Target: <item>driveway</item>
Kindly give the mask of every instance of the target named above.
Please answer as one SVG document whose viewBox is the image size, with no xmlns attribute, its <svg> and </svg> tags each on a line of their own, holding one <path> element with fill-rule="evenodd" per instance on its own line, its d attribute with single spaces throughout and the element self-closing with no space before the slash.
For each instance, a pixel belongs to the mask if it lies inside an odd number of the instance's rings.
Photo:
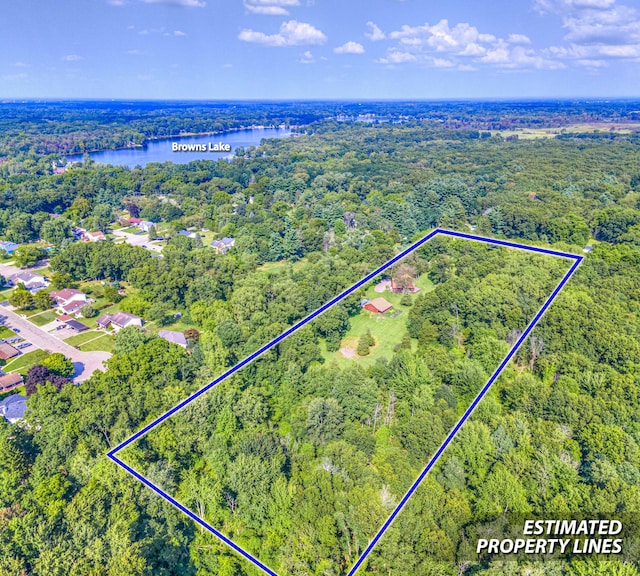
<svg viewBox="0 0 640 576">
<path fill-rule="evenodd" d="M 0 319 L 4 320 L 4 324 L 10 329 L 18 328 L 20 336 L 29 341 L 35 346 L 52 353 L 57 352 L 61 353 L 72 361 L 75 367 L 74 380 L 77 383 L 87 380 L 97 370 L 105 371 L 103 363 L 111 357 L 110 353 L 101 351 L 89 352 L 83 352 L 51 335 L 41 328 L 36 326 L 6 307 L 0 305 Z"/>
</svg>

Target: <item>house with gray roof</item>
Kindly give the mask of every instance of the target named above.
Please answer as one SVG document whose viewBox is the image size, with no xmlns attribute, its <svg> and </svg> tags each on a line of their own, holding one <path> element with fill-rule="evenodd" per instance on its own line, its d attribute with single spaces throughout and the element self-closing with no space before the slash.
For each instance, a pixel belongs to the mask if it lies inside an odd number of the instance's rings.
<svg viewBox="0 0 640 576">
<path fill-rule="evenodd" d="M 187 340 L 182 332 L 165 330 L 161 330 L 158 332 L 158 336 L 170 342 L 186 348 L 187 344 Z"/>
<path fill-rule="evenodd" d="M 229 237 L 225 237 L 220 240 L 215 240 L 209 245 L 218 251 L 218 253 L 226 253 L 229 249 L 233 247 L 235 243 L 235 239 Z"/>
<path fill-rule="evenodd" d="M 5 399 L 0 402 L 0 416 L 3 416 L 9 423 L 13 424 L 22 419 L 24 416 L 26 409 L 26 401 L 28 399 L 24 396 L 15 394 L 5 398 Z"/>
</svg>

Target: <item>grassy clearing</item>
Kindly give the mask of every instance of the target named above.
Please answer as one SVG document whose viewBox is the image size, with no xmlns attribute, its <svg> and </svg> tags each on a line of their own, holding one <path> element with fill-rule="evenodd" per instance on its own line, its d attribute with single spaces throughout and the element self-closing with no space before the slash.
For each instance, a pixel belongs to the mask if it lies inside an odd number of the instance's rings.
<svg viewBox="0 0 640 576">
<path fill-rule="evenodd" d="M 17 372 L 24 375 L 26 374 L 30 367 L 40 362 L 49 355 L 46 351 L 38 349 L 31 352 L 29 352 L 18 357 L 13 361 L 7 364 L 3 369 L 6 372 Z"/>
<path fill-rule="evenodd" d="M 353 357 L 347 358 L 341 351 L 333 352 L 327 352 L 325 343 L 321 341 L 321 348 L 324 359 L 330 363 L 334 362 L 343 367 L 351 366 L 355 361 L 365 367 L 372 365 L 379 359 L 384 358 L 391 359 L 395 351 L 395 347 L 400 344 L 406 332 L 407 319 L 410 307 L 400 306 L 401 294 L 395 294 L 390 292 L 376 293 L 373 284 L 366 289 L 366 297 L 371 299 L 381 297 L 393 305 L 393 310 L 384 314 L 375 314 L 362 309 L 359 314 L 350 319 L 351 328 L 341 343 L 341 348 L 349 350 Z M 359 338 L 365 335 L 369 330 L 375 341 L 375 345 L 370 350 L 369 355 L 362 357 L 355 355 Z M 416 287 L 421 289 L 420 294 L 433 290 L 434 286 L 425 274 L 415 281 Z"/>
<path fill-rule="evenodd" d="M 84 344 L 80 345 L 80 350 L 85 352 L 98 351 L 113 352 L 115 344 L 114 337 L 109 334 L 104 334 L 103 336 L 92 340 Z"/>
<path fill-rule="evenodd" d="M 613 123 L 577 123 L 568 126 L 551 128 L 530 128 L 510 130 L 495 130 L 491 131 L 492 135 L 498 135 L 504 138 L 512 136 L 516 136 L 520 139 L 527 140 L 554 138 L 559 135 L 564 134 L 604 133 L 627 134 L 640 128 L 640 124 L 634 123 L 627 123 L 623 124 Z"/>
<path fill-rule="evenodd" d="M 15 332 L 14 332 L 5 326 L 0 325 L 0 338 L 10 338 L 16 336 Z"/>
</svg>

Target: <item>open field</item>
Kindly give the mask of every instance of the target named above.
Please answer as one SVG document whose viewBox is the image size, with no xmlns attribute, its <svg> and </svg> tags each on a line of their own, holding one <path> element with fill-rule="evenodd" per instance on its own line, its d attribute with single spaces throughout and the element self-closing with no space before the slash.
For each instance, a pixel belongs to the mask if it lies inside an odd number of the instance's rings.
<svg viewBox="0 0 640 576">
<path fill-rule="evenodd" d="M 336 352 L 327 352 L 325 343 L 321 341 L 321 348 L 323 356 L 328 363 L 335 362 L 342 367 L 350 366 L 354 361 L 366 367 L 374 364 L 378 359 L 385 358 L 389 359 L 393 356 L 395 347 L 400 344 L 406 331 L 407 317 L 411 307 L 399 305 L 403 295 L 389 292 L 376 293 L 373 284 L 366 290 L 366 297 L 370 299 L 382 297 L 393 305 L 393 310 L 384 314 L 375 314 L 362 309 L 358 315 L 350 318 L 350 330 L 340 344 L 340 350 Z M 361 357 L 356 354 L 356 350 L 359 338 L 366 334 L 369 329 L 375 341 L 375 345 L 371 347 L 369 355 Z M 424 274 L 415 281 L 415 285 L 422 290 L 417 294 L 411 297 L 415 299 L 418 295 L 435 289 L 433 284 Z"/>
<path fill-rule="evenodd" d="M 564 134 L 604 133 L 629 134 L 640 129 L 640 123 L 579 123 L 562 127 L 548 128 L 532 128 L 508 130 L 492 130 L 490 134 L 502 136 L 504 138 L 517 135 L 519 139 L 528 140 L 554 138 L 559 135 Z"/>
</svg>

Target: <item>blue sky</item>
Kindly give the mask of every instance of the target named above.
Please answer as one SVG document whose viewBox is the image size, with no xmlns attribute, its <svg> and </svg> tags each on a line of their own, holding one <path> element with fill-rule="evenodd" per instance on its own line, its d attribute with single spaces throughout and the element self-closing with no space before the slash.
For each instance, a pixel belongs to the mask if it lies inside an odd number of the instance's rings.
<svg viewBox="0 0 640 576">
<path fill-rule="evenodd" d="M 0 33 L 4 43 L 0 56 L 0 98 L 272 99 L 497 98 L 590 97 L 640 97 L 640 0 L 345 0 L 69 0 L 53 3 L 49 0 L 24 0 L 3 3 Z"/>
</svg>

